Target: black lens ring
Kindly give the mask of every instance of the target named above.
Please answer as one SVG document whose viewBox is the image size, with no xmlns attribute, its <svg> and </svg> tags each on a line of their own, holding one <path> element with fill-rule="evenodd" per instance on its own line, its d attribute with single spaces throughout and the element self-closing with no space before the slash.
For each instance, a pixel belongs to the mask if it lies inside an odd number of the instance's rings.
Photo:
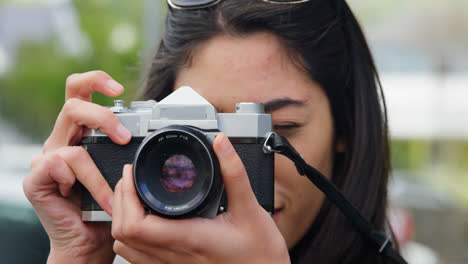
<svg viewBox="0 0 468 264">
<path fill-rule="evenodd" d="M 219 195 L 222 189 L 222 184 L 221 175 L 219 171 L 219 163 L 213 150 L 211 144 L 203 133 L 196 129 L 188 126 L 172 125 L 157 131 L 145 138 L 145 139 L 137 150 L 134 161 L 134 179 L 135 187 L 142 203 L 153 213 L 168 218 L 185 218 L 199 215 L 202 210 L 203 212 L 213 199 Z M 206 184 L 200 192 L 204 196 L 198 202 L 180 210 L 170 211 L 164 209 L 160 206 L 156 206 L 155 204 L 165 204 L 159 200 L 157 196 L 147 191 L 149 190 L 142 187 L 148 184 L 141 184 L 147 177 L 139 175 L 139 164 L 141 164 L 140 159 L 145 158 L 144 155 L 148 155 L 148 147 L 157 146 L 159 143 L 152 142 L 156 139 L 159 138 L 163 135 L 170 135 L 172 134 L 182 134 L 187 136 L 194 140 L 202 147 L 205 154 L 199 153 L 201 155 L 206 155 L 209 159 L 211 174 L 207 177 L 210 177 L 210 184 L 206 189 Z M 157 203 L 153 202 L 157 199 Z"/>
</svg>

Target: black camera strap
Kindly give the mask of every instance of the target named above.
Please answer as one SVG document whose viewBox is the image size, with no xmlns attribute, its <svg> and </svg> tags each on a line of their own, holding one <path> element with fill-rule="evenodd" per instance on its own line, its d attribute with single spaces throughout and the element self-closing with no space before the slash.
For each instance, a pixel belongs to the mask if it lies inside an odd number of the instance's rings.
<svg viewBox="0 0 468 264">
<path fill-rule="evenodd" d="M 408 264 L 399 253 L 392 247 L 392 239 L 384 232 L 378 230 L 366 219 L 362 215 L 338 189 L 337 187 L 316 169 L 306 163 L 303 158 L 291 145 L 287 139 L 275 133 L 270 133 L 264 143 L 264 152 L 269 153 L 277 153 L 285 156 L 294 162 L 295 165 L 299 174 L 307 176 L 327 197 L 330 201 L 336 205 L 339 209 L 349 220 L 361 234 L 369 240 L 377 249 L 379 254 L 386 257 L 396 264 Z"/>
</svg>

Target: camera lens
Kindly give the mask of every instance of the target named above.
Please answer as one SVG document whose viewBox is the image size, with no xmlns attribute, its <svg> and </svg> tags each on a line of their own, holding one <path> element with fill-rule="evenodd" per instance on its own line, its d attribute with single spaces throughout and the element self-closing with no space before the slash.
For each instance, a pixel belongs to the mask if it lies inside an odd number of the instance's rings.
<svg viewBox="0 0 468 264">
<path fill-rule="evenodd" d="M 192 160 L 185 155 L 179 155 L 177 154 L 172 156 L 164 162 L 162 169 L 161 177 L 161 181 L 164 187 L 168 192 L 175 193 L 182 193 L 190 189 L 194 184 L 197 176 L 197 172 Z"/>
<path fill-rule="evenodd" d="M 137 151 L 134 163 L 134 170 L 135 186 L 144 205 L 153 212 L 159 215 L 170 218 L 183 218 L 196 215 L 210 204 L 211 200 L 220 195 L 222 188 L 218 162 L 212 148 L 211 144 L 202 132 L 192 127 L 174 125 L 158 130 L 145 139 Z"/>
</svg>

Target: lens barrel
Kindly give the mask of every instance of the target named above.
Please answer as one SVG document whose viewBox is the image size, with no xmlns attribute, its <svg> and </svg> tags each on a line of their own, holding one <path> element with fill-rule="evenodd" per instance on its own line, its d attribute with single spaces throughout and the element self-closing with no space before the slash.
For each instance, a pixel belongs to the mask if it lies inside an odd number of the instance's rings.
<svg viewBox="0 0 468 264">
<path fill-rule="evenodd" d="M 193 127 L 174 125 L 156 131 L 144 140 L 137 151 L 134 162 L 134 181 L 137 192 L 144 205 L 153 213 L 168 218 L 185 218 L 197 216 L 209 209 L 221 194 L 223 188 L 218 161 L 210 143 L 203 132 Z"/>
</svg>

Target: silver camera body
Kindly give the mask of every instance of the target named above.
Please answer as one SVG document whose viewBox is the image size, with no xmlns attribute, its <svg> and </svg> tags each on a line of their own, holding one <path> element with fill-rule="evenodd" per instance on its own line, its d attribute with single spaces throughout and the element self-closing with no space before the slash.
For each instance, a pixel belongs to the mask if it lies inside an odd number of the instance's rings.
<svg viewBox="0 0 468 264">
<path fill-rule="evenodd" d="M 217 159 L 211 146 L 219 133 L 224 132 L 231 141 L 244 164 L 253 190 L 261 206 L 272 214 L 274 207 L 274 155 L 263 151 L 263 143 L 272 130 L 271 115 L 264 112 L 263 105 L 259 103 L 237 103 L 235 113 L 218 113 L 210 103 L 190 87 L 185 86 L 178 89 L 159 103 L 148 101 L 135 101 L 130 104 L 130 108 L 126 108 L 123 101 L 115 101 L 115 105 L 108 108 L 115 113 L 121 122 L 132 134 L 132 140 L 128 145 L 122 146 L 115 144 L 99 130 L 89 129 L 85 132 L 81 145 L 86 149 L 113 190 L 121 176 L 123 166 L 130 163 L 134 165 L 134 180 L 136 189 L 141 201 L 147 212 L 169 218 L 203 217 L 212 218 L 227 208 L 226 199 L 222 199 L 224 189 Z M 111 221 L 111 217 L 101 209 L 86 189 L 84 189 L 82 201 L 82 218 L 86 221 Z"/>
</svg>

